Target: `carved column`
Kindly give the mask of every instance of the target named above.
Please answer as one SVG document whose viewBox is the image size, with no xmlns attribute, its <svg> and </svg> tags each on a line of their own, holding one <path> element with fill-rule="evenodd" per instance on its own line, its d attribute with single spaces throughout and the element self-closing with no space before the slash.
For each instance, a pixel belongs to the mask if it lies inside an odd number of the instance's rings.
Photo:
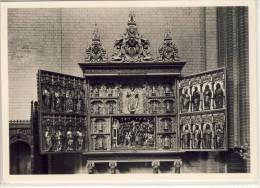
<svg viewBox="0 0 260 188">
<path fill-rule="evenodd" d="M 116 174 L 116 172 L 117 162 L 109 162 L 110 172 L 112 174 Z"/>
<path fill-rule="evenodd" d="M 158 161 L 152 161 L 153 174 L 154 173 L 158 173 L 159 172 L 160 162 Z"/>
<path fill-rule="evenodd" d="M 176 174 L 182 173 L 181 172 L 182 161 L 181 160 L 177 160 L 175 161 L 174 162 L 174 169 Z"/>
<path fill-rule="evenodd" d="M 87 168 L 88 174 L 93 174 L 94 172 L 95 163 L 92 161 L 88 161 L 86 166 Z"/>
</svg>

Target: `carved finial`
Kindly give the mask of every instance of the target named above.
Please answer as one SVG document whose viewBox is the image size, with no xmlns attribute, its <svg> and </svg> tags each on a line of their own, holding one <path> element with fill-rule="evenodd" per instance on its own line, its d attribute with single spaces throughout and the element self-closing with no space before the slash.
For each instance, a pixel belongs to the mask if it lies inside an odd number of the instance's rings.
<svg viewBox="0 0 260 188">
<path fill-rule="evenodd" d="M 121 38 L 115 41 L 115 46 L 114 44 L 115 52 L 112 57 L 112 62 L 121 62 L 132 63 L 147 62 L 151 62 L 154 60 L 153 59 L 150 54 L 149 48 L 150 46 L 150 42 L 141 35 L 139 34 L 136 23 L 135 17 L 135 13 L 132 11 L 130 11 L 126 31 Z"/>
<path fill-rule="evenodd" d="M 95 23 L 94 28 L 92 41 L 100 41 L 100 35 L 98 30 L 97 23 Z"/>
<path fill-rule="evenodd" d="M 168 25 L 167 26 L 164 35 L 164 39 L 163 43 L 159 49 L 158 48 L 159 55 L 159 59 L 158 57 L 159 62 L 174 62 L 179 61 L 178 50 L 177 46 L 174 43 L 172 38 L 170 29 Z"/>
<path fill-rule="evenodd" d="M 96 22 L 95 24 L 93 34 L 92 42 L 88 48 L 86 49 L 85 54 L 86 54 L 85 61 L 87 63 L 99 63 L 104 62 L 108 59 L 107 58 L 106 50 L 101 43 L 100 34 Z"/>
<path fill-rule="evenodd" d="M 133 10 L 131 10 L 129 14 L 128 25 L 136 25 L 135 14 Z"/>
<path fill-rule="evenodd" d="M 164 40 L 172 40 L 172 38 L 170 28 L 168 23 L 167 23 L 165 32 L 164 36 Z"/>
</svg>

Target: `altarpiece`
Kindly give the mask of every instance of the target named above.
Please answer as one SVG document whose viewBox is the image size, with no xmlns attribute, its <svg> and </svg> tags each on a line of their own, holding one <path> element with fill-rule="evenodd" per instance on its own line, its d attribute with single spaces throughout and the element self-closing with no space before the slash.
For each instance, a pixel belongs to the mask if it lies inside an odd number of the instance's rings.
<svg viewBox="0 0 260 188">
<path fill-rule="evenodd" d="M 85 63 L 78 64 L 83 72 L 83 77 L 78 77 L 41 70 L 38 73 L 38 90 L 39 112 L 38 120 L 40 136 L 40 146 L 42 154 L 69 153 L 80 153 L 87 157 L 87 167 L 89 173 L 94 173 L 95 163 L 107 163 L 112 173 L 116 173 L 117 166 L 125 162 L 149 162 L 153 168 L 154 172 L 157 173 L 161 162 L 172 162 L 176 174 L 181 172 L 181 153 L 201 151 L 225 151 L 227 147 L 225 68 L 184 76 L 180 73 L 186 63 L 178 55 L 178 49 L 173 40 L 170 31 L 166 31 L 161 45 L 158 49 L 159 57 L 153 57 L 149 50 L 150 41 L 139 34 L 134 13 L 130 12 L 125 33 L 114 44 L 115 53 L 109 58 L 101 40 L 101 38 L 96 25 L 91 43 L 85 52 Z"/>
</svg>

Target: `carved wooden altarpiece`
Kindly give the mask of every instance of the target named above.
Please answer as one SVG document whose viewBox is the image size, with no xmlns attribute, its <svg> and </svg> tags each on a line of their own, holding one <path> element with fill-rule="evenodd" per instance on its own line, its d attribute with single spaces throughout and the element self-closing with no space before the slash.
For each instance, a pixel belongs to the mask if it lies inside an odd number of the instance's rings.
<svg viewBox="0 0 260 188">
<path fill-rule="evenodd" d="M 178 58 L 178 50 L 172 39 L 170 31 L 166 31 L 162 45 L 158 48 L 159 58 L 153 58 L 149 51 L 150 42 L 138 33 L 134 14 L 130 13 L 126 31 L 120 39 L 115 41 L 115 51 L 110 61 L 106 56 L 106 51 L 102 45 L 97 29 L 94 30 L 92 43 L 86 51 L 85 63 L 79 64 L 85 78 L 81 78 L 45 71 L 39 71 L 38 82 L 39 109 L 40 111 L 39 122 L 42 153 L 76 152 L 80 152 L 88 157 L 88 169 L 91 174 L 96 163 L 101 162 L 97 159 L 107 156 L 105 160 L 111 167 L 111 172 L 115 173 L 119 162 L 126 162 L 139 160 L 147 161 L 147 156 L 142 158 L 141 155 L 154 154 L 160 156 L 155 159 L 149 159 L 156 174 L 160 165 L 160 161 L 168 161 L 159 155 L 170 154 L 174 155 L 169 159 L 175 166 L 175 172 L 179 173 L 181 164 L 180 153 L 190 151 L 221 151 L 227 149 L 225 69 L 221 69 L 183 77 L 180 72 L 186 63 Z M 121 155 L 132 156 L 132 159 L 126 160 Z M 115 160 L 114 155 L 118 156 L 117 160 L 111 162 L 111 158 Z"/>
</svg>

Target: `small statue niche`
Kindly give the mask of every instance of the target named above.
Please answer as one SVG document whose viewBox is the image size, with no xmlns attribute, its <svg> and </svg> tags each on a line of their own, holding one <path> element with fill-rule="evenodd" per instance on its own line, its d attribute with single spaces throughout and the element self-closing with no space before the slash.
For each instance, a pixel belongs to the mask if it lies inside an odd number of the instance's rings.
<svg viewBox="0 0 260 188">
<path fill-rule="evenodd" d="M 94 86 L 93 93 L 94 97 L 99 97 L 99 90 L 98 86 Z"/>
<path fill-rule="evenodd" d="M 205 127 L 203 133 L 203 149 L 211 149 L 212 147 L 212 142 L 213 132 L 210 124 L 205 124 Z"/>
<path fill-rule="evenodd" d="M 108 97 L 113 97 L 114 95 L 114 88 L 111 84 L 109 87 L 108 85 L 107 92 Z"/>
<path fill-rule="evenodd" d="M 170 137 L 167 135 L 164 137 L 164 149 L 170 149 L 171 141 Z"/>
<path fill-rule="evenodd" d="M 214 99 L 215 107 L 216 109 L 223 108 L 224 106 L 224 92 L 222 88 L 221 89 L 221 84 L 219 83 L 216 84 L 216 90 L 215 88 L 213 99 Z"/>
<path fill-rule="evenodd" d="M 159 106 L 160 102 L 155 100 L 152 100 L 150 103 L 151 111 L 153 114 L 157 114 L 159 111 Z"/>
<path fill-rule="evenodd" d="M 116 102 L 114 101 L 109 101 L 107 104 L 107 110 L 108 114 L 115 114 L 116 110 Z"/>
<path fill-rule="evenodd" d="M 171 120 L 167 119 L 164 119 L 163 122 L 163 130 L 166 132 L 171 130 Z"/>
<path fill-rule="evenodd" d="M 103 137 L 98 137 L 97 140 L 97 149 L 103 149 L 104 148 L 103 143 Z"/>
<path fill-rule="evenodd" d="M 165 112 L 167 113 L 171 113 L 173 110 L 173 102 L 170 100 L 166 100 L 165 103 Z"/>
<path fill-rule="evenodd" d="M 185 149 L 190 149 L 191 143 L 191 133 L 190 129 L 188 125 L 184 125 L 184 128 L 182 132 L 182 136 L 181 134 L 182 138 L 181 138 L 182 140 L 182 148 Z"/>
<path fill-rule="evenodd" d="M 96 124 L 97 132 L 103 132 L 104 122 L 104 120 L 97 120 Z"/>
<path fill-rule="evenodd" d="M 151 88 L 151 96 L 157 96 L 157 93 L 158 95 L 157 89 L 155 85 L 152 85 Z"/>
<path fill-rule="evenodd" d="M 172 95 L 172 91 L 170 86 L 171 85 L 167 84 L 165 86 L 165 96 L 171 96 Z"/>
</svg>

